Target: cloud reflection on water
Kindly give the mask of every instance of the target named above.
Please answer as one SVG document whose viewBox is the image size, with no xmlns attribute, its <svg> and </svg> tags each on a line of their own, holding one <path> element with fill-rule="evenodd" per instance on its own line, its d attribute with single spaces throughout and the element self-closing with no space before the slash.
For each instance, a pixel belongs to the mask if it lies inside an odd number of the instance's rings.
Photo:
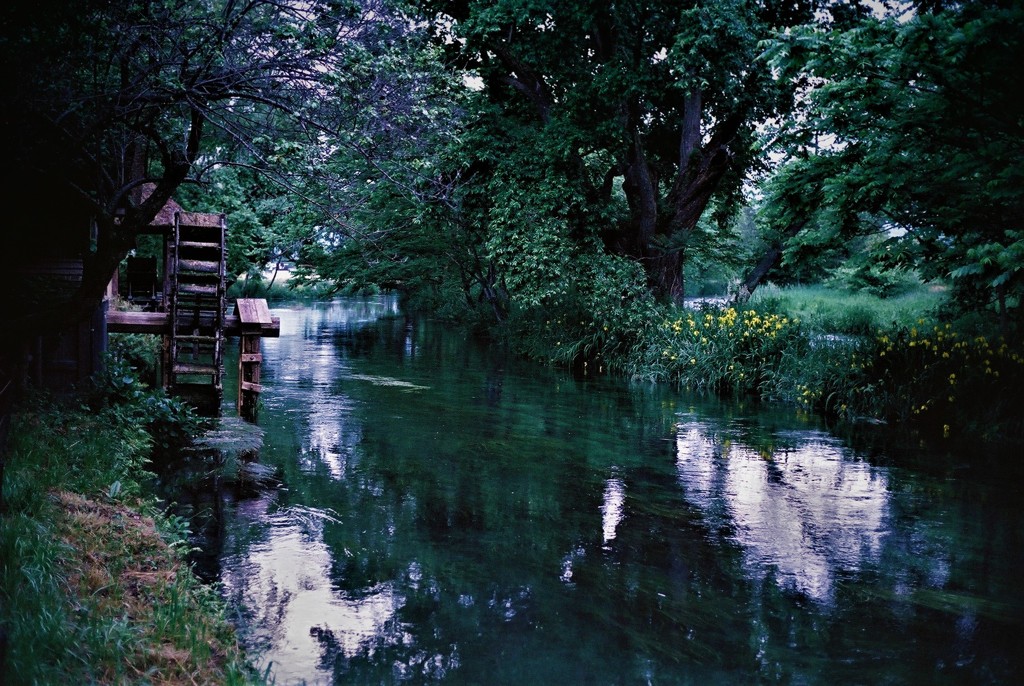
<svg viewBox="0 0 1024 686">
<path fill-rule="evenodd" d="M 889 499 L 887 475 L 863 461 L 847 459 L 835 440 L 824 434 L 802 438 L 796 445 L 763 454 L 754 448 L 722 437 L 719 428 L 683 418 L 676 433 L 677 470 L 686 500 L 701 509 L 712 532 L 727 532 L 726 537 L 741 547 L 747 573 L 759 578 L 774 572 L 779 585 L 791 587 L 817 601 L 827 603 L 831 600 L 838 571 L 854 571 L 878 559 L 888 525 Z"/>
<path fill-rule="evenodd" d="M 238 516 L 250 520 L 250 527 L 264 528 L 260 541 L 246 546 L 229 542 L 228 548 L 244 551 L 241 555 L 224 559 L 222 581 L 226 594 L 233 606 L 246 608 L 251 615 L 245 622 L 250 635 L 246 642 L 257 649 L 261 670 L 270 665 L 275 684 L 312 683 L 332 683 L 334 659 L 354 657 L 372 643 L 377 644 L 393 630 L 400 630 L 394 619 L 404 600 L 391 583 L 382 583 L 357 595 L 341 592 L 331 582 L 332 557 L 330 548 L 323 542 L 323 526 L 332 519 L 331 513 L 306 507 L 274 511 L 274 496 L 270 494 L 239 504 Z"/>
</svg>

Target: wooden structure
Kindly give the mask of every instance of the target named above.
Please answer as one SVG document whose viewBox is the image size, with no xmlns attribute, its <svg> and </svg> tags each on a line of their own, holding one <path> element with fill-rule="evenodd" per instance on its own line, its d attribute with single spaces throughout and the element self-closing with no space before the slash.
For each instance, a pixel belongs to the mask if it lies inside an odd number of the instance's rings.
<svg viewBox="0 0 1024 686">
<path fill-rule="evenodd" d="M 258 413 L 259 394 L 262 390 L 260 379 L 262 358 L 261 349 L 261 338 L 265 329 L 273 327 L 273 322 L 266 301 L 262 299 L 237 299 L 234 314 L 238 317 L 240 326 L 240 343 L 238 377 L 238 396 L 237 405 L 240 416 L 250 421 L 255 421 Z"/>
<path fill-rule="evenodd" d="M 236 336 L 240 337 L 238 411 L 241 416 L 253 422 L 256 418 L 256 409 L 258 405 L 258 395 L 262 390 L 259 379 L 262 356 L 260 348 L 262 337 L 278 337 L 280 333 L 280 318 L 271 316 L 265 299 L 238 299 L 233 314 L 224 316 L 222 331 L 225 338 Z M 168 336 L 171 329 L 170 312 L 109 311 L 106 320 L 106 329 L 112 333 L 138 333 Z M 242 311 L 247 321 L 243 323 Z"/>
<path fill-rule="evenodd" d="M 33 384 L 61 393 L 83 386 L 101 366 L 109 332 L 146 333 L 162 336 L 161 383 L 168 391 L 189 401 L 205 414 L 219 414 L 223 397 L 223 380 L 226 337 L 243 333 L 243 317 L 245 325 L 246 367 L 238 372 L 245 377 L 243 386 L 249 395 L 259 392 L 259 338 L 278 335 L 280 321 L 271 317 L 265 302 L 243 306 L 230 316 L 226 308 L 226 224 L 224 214 L 188 213 L 172 200 L 167 202 L 145 231 L 143 251 L 149 255 L 128 257 L 123 273 L 115 273 L 97 309 L 80 321 L 70 322 L 54 331 L 23 339 L 0 336 L 0 380 L 8 379 L 13 389 Z M 59 213 L 59 221 L 33 244 L 27 259 L 13 264 L 13 286 L 4 293 L 11 299 L 5 311 L 30 310 L 34 301 L 59 300 L 74 293 L 83 281 L 83 258 L 96 238 L 95 225 L 73 213 Z M 122 312 L 109 310 L 110 299 L 117 293 L 144 311 Z M 149 183 L 138 188 L 137 203 L 153 191 Z"/>
<path fill-rule="evenodd" d="M 165 237 L 165 272 L 162 309 L 168 312 L 170 325 L 163 342 L 163 382 L 168 391 L 191 400 L 202 409 L 208 404 L 219 409 L 222 393 L 225 299 L 225 221 L 223 215 L 200 214 L 176 211 L 170 231 Z"/>
<path fill-rule="evenodd" d="M 165 312 L 113 311 L 108 311 L 106 319 L 106 328 L 109 333 L 136 333 L 164 335 L 170 330 L 170 314 Z M 226 337 L 241 335 L 242 325 L 240 318 L 236 315 L 225 315 L 223 330 Z M 261 337 L 279 337 L 280 319 L 272 315 L 270 323 L 261 325 Z"/>
<path fill-rule="evenodd" d="M 105 314 L 108 304 L 106 298 L 90 314 L 79 321 L 68 322 L 57 331 L 19 341 L 18 349 L 5 350 L 12 362 L 11 371 L 17 388 L 29 383 L 59 393 L 64 393 L 87 384 L 93 373 L 101 368 L 103 354 L 106 350 Z M 4 313 L 30 302 L 42 295 L 59 298 L 74 292 L 80 286 L 83 276 L 83 262 L 81 257 L 46 256 L 24 263 L 15 262 L 12 267 L 14 287 L 5 294 L 16 300 Z M 14 337 L 0 341 L 1 348 Z"/>
<path fill-rule="evenodd" d="M 122 292 L 128 300 L 147 309 L 155 309 L 159 304 L 162 298 L 161 281 L 158 275 L 157 257 L 129 257 L 126 261 L 125 277 L 121 286 Z"/>
<path fill-rule="evenodd" d="M 265 300 L 241 300 L 230 317 L 226 312 L 226 225 L 224 215 L 185 212 L 173 201 L 168 203 L 150 226 L 149 233 L 163 237 L 162 272 L 155 258 L 130 258 L 121 285 L 122 294 L 144 311 L 110 311 L 106 318 L 107 332 L 146 333 L 162 335 L 162 384 L 169 392 L 187 400 L 204 414 L 219 414 L 223 396 L 224 355 L 227 335 L 241 335 L 243 351 L 240 356 L 238 405 L 240 414 L 254 420 L 259 390 L 260 338 L 279 335 L 279 320 L 271 317 Z"/>
</svg>

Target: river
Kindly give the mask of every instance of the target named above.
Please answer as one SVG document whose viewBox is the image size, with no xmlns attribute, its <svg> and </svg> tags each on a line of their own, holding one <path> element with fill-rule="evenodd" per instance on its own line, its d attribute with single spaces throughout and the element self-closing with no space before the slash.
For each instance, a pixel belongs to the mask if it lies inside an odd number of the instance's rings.
<svg viewBox="0 0 1024 686">
<path fill-rule="evenodd" d="M 535 684 L 1024 684 L 1024 513 L 1018 486 L 955 459 L 935 459 L 880 444 L 857 448 L 798 411 L 686 395 L 671 388 L 584 377 L 517 361 L 431 322 L 402 317 L 393 299 L 378 297 L 273 309 L 281 321 L 281 338 L 264 340 L 261 463 L 276 470 L 281 485 L 243 494 L 225 492 L 217 502 L 218 524 L 204 551 L 248 649 L 279 685 L 372 683 Z"/>
</svg>

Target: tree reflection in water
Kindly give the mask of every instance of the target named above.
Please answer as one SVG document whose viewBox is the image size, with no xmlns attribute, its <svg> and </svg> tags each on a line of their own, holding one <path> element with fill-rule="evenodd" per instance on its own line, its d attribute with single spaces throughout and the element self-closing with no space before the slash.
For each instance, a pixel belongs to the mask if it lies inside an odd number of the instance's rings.
<svg viewBox="0 0 1024 686">
<path fill-rule="evenodd" d="M 556 370 L 526 366 L 431 323 L 398 316 L 394 300 L 365 298 L 300 309 L 278 309 L 283 335 L 264 342 L 263 461 L 280 470 L 283 489 L 226 505 L 221 579 L 247 644 L 273 664 L 276 683 L 574 683 L 1009 683 L 1021 676 L 1024 516 L 1011 488 L 888 466 L 855 450 L 788 409 L 753 408 L 686 396 L 668 388 L 637 387 L 607 379 L 578 379 Z"/>
</svg>

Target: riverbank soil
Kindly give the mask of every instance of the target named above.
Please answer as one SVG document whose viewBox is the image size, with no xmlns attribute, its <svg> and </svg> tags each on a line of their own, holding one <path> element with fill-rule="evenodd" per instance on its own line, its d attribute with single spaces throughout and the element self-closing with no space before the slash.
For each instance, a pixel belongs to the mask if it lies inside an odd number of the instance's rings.
<svg viewBox="0 0 1024 686">
<path fill-rule="evenodd" d="M 97 501 L 65 490 L 49 493 L 52 535 L 59 552 L 54 561 L 56 577 L 62 579 L 66 600 L 63 632 L 70 636 L 67 655 L 52 655 L 54 663 L 79 663 L 79 668 L 70 668 L 67 674 L 87 677 L 90 683 L 107 684 L 141 683 L 170 686 L 200 684 L 221 684 L 236 681 L 241 658 L 232 628 L 211 610 L 217 603 L 214 591 L 197 581 L 176 546 L 163 538 L 154 520 L 126 504 Z"/>
</svg>

